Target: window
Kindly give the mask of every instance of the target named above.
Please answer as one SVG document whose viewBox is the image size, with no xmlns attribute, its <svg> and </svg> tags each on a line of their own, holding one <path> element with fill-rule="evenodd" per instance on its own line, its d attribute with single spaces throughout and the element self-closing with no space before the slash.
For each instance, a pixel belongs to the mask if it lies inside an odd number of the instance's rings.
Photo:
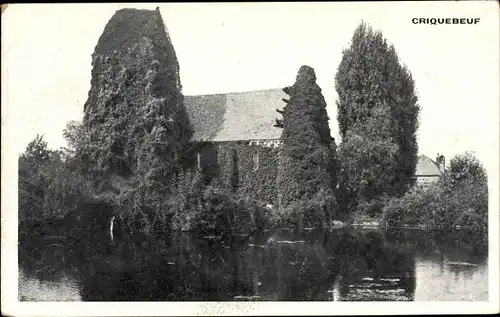
<svg viewBox="0 0 500 317">
<path fill-rule="evenodd" d="M 253 155 L 253 160 L 254 164 L 253 165 L 253 169 L 254 171 L 258 170 L 259 166 L 259 158 L 258 151 L 254 151 L 256 152 Z"/>
</svg>

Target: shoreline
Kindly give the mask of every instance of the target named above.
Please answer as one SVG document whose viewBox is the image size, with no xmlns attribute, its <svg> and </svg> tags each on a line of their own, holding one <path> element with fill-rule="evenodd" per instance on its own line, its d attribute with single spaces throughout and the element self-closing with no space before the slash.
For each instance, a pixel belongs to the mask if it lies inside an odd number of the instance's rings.
<svg viewBox="0 0 500 317">
<path fill-rule="evenodd" d="M 350 229 L 359 230 L 405 230 L 432 231 L 446 233 L 463 231 L 488 232 L 485 229 L 472 226 L 455 226 L 451 227 L 445 226 L 413 226 L 409 225 L 389 226 L 385 226 L 371 222 L 364 222 L 342 223 L 337 222 L 335 225 L 316 227 L 303 227 L 300 231 L 305 232 L 309 232 L 317 230 L 331 230 L 329 231 Z M 37 223 L 28 227 L 24 227 L 23 230 L 19 230 L 18 238 L 24 240 L 27 238 L 40 237 L 51 240 L 58 241 L 75 238 L 71 234 L 67 235 L 59 231 L 50 232 L 50 229 L 46 231 L 38 232 L 32 229 L 37 227 Z M 141 231 L 133 233 L 118 233 L 119 236 L 126 235 L 130 236 L 145 235 L 152 235 L 163 234 L 167 235 L 174 234 L 181 234 L 185 233 L 189 234 L 197 233 L 193 230 L 185 231 L 181 230 L 161 231 L 154 230 L 156 231 Z M 270 229 L 262 229 L 263 232 L 276 231 L 294 231 L 298 228 L 286 227 L 277 227 Z M 240 236 L 251 236 L 253 232 L 234 232 L 229 235 L 237 237 Z M 100 233 L 107 236 L 106 232 L 102 232 Z M 209 236 L 204 236 L 203 239 L 205 239 Z M 60 231 L 62 228 L 58 228 Z"/>
</svg>

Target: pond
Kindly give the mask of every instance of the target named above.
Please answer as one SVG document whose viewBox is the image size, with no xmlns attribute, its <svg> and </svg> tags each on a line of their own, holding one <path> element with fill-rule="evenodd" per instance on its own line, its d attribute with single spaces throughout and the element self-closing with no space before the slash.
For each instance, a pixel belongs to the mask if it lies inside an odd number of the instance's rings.
<svg viewBox="0 0 500 317">
<path fill-rule="evenodd" d="M 54 237 L 34 238 L 19 246 L 19 300 L 25 301 L 298 301 L 488 301 L 488 269 L 487 245 L 475 245 L 474 233 L 460 232 L 444 235 L 438 233 L 413 230 L 386 231 L 382 230 L 347 229 L 333 230 L 316 229 L 297 232 L 286 230 L 257 232 L 248 239 L 238 236 L 222 240 L 185 233 L 168 236 L 129 236 L 110 241 L 102 238 L 101 243 L 72 245 L 66 239 Z"/>
</svg>

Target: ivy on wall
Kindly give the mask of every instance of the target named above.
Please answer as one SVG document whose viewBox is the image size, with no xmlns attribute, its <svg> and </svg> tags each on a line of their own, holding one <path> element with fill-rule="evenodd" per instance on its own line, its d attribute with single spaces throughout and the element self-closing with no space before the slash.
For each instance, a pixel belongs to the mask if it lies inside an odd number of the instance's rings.
<svg viewBox="0 0 500 317">
<path fill-rule="evenodd" d="M 236 194 L 245 195 L 263 202 L 277 205 L 277 189 L 276 185 L 277 167 L 277 162 L 279 149 L 275 148 L 264 147 L 259 145 L 249 145 L 247 141 L 217 142 L 220 171 L 219 178 L 223 186 L 232 189 Z"/>
<path fill-rule="evenodd" d="M 184 164 L 191 169 L 199 168 L 201 173 L 204 185 L 213 182 L 217 182 L 219 186 L 229 192 L 256 200 L 266 204 L 278 205 L 276 184 L 278 159 L 279 155 L 279 148 L 263 146 L 254 144 L 250 141 L 229 141 L 225 142 L 201 142 L 194 144 L 190 152 L 186 157 L 189 161 Z M 200 164 L 198 167 L 197 157 L 198 153 L 200 156 Z"/>
</svg>

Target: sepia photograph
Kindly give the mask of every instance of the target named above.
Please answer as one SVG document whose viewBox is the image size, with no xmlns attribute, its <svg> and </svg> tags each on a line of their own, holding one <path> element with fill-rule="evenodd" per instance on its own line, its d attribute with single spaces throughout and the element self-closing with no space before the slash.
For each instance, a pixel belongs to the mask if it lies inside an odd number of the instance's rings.
<svg viewBox="0 0 500 317">
<path fill-rule="evenodd" d="M 498 290 L 499 158 L 499 7 L 497 1 L 445 1 L 441 2 L 203 3 L 10 4 L 2 8 L 2 314 L 16 316 L 136 315 L 317 314 L 388 313 L 495 312 L 499 310 Z"/>
</svg>

